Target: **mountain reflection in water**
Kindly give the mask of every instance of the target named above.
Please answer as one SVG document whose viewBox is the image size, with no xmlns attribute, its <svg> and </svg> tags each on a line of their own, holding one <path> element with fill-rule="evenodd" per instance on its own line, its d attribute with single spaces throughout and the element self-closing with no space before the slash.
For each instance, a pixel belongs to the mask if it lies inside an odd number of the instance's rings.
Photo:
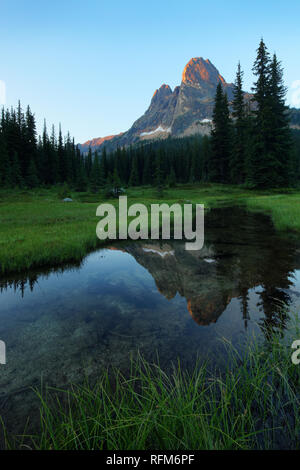
<svg viewBox="0 0 300 470">
<path fill-rule="evenodd" d="M 95 380 L 103 369 L 113 365 L 122 369 L 125 373 L 129 366 L 129 357 L 140 351 L 147 360 L 155 360 L 158 352 L 162 368 L 166 368 L 179 358 L 183 368 L 193 367 L 197 358 L 210 358 L 213 364 L 226 359 L 226 353 L 220 339 L 225 338 L 241 349 L 250 335 L 255 334 L 264 339 L 272 328 L 286 327 L 289 313 L 282 309 L 282 302 L 296 309 L 299 305 L 300 281 L 299 277 L 300 257 L 299 245 L 278 235 L 267 216 L 248 214 L 241 210 L 223 209 L 210 211 L 205 218 L 205 245 L 201 251 L 186 251 L 184 242 L 175 241 L 137 242 L 124 241 L 90 254 L 80 263 L 41 270 L 32 270 L 22 275 L 7 277 L 0 281 L 0 339 L 6 342 L 7 364 L 0 369 L 0 413 L 14 430 L 18 429 L 23 417 L 36 408 L 37 402 L 30 387 L 40 385 L 42 375 L 44 383 L 59 387 L 67 387 L 71 382 L 80 383 L 88 376 L 90 380 Z"/>
<path fill-rule="evenodd" d="M 290 290 L 294 283 L 293 277 L 300 264 L 300 252 L 298 244 L 283 238 L 275 233 L 271 223 L 266 216 L 249 214 L 239 209 L 221 209 L 210 212 L 206 217 L 205 244 L 201 251 L 186 251 L 183 242 L 169 240 L 165 241 L 128 242 L 118 243 L 108 249 L 129 254 L 150 273 L 159 292 L 168 300 L 175 298 L 177 294 L 186 299 L 187 310 L 198 325 L 207 325 L 217 321 L 233 298 L 238 298 L 240 306 L 240 311 L 246 327 L 250 317 L 249 290 L 258 288 L 256 308 L 265 314 L 261 319 L 262 324 L 267 327 L 284 326 L 287 317 L 282 314 L 282 304 L 290 305 L 292 293 L 296 298 L 300 293 Z M 74 265 L 67 265 L 57 269 L 45 270 L 43 274 L 33 272 L 23 277 L 0 280 L 0 291 L 10 288 L 24 296 L 27 288 L 32 292 L 37 287 L 40 276 L 49 276 L 52 272 L 61 273 L 75 269 L 82 270 L 82 262 Z"/>
</svg>

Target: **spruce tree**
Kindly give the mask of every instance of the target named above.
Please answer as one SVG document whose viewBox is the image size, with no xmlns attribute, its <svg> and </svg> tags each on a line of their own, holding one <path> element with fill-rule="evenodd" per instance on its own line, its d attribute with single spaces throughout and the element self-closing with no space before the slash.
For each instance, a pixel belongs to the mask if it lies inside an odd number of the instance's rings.
<svg viewBox="0 0 300 470">
<path fill-rule="evenodd" d="M 9 156 L 3 130 L 1 128 L 0 131 L 0 186 L 6 186 L 8 181 L 9 166 L 10 164 Z"/>
<path fill-rule="evenodd" d="M 189 183 L 195 183 L 196 179 L 196 155 L 193 153 L 190 160 L 190 166 L 189 164 L 190 170 L 189 179 Z"/>
<path fill-rule="evenodd" d="M 163 196 L 163 181 L 162 162 L 162 153 L 161 146 L 158 150 L 156 159 L 154 180 L 157 191 L 157 197 L 162 198 Z"/>
<path fill-rule="evenodd" d="M 245 181 L 245 170 L 246 148 L 246 121 L 244 97 L 242 86 L 243 73 L 241 69 L 240 62 L 238 66 L 234 88 L 232 107 L 232 115 L 234 119 L 233 134 L 233 143 L 230 161 L 230 178 L 232 183 L 240 184 Z"/>
<path fill-rule="evenodd" d="M 61 183 L 66 181 L 66 174 L 65 165 L 64 154 L 63 139 L 62 134 L 61 125 L 59 122 L 59 131 L 57 148 L 58 166 L 58 178 Z"/>
<path fill-rule="evenodd" d="M 26 183 L 29 188 L 34 188 L 38 186 L 39 182 L 37 174 L 37 170 L 33 159 L 31 159 L 31 160 L 28 167 L 26 177 Z"/>
<path fill-rule="evenodd" d="M 50 178 L 50 184 L 53 185 L 57 184 L 59 181 L 59 168 L 58 153 L 57 142 L 54 125 L 52 125 L 52 130 L 50 139 L 49 144 L 49 156 L 48 154 L 50 173 L 51 171 Z"/>
<path fill-rule="evenodd" d="M 143 185 L 146 185 L 151 184 L 152 180 L 151 169 L 151 163 L 150 154 L 148 153 L 145 157 L 143 169 L 143 174 L 142 181 Z"/>
<path fill-rule="evenodd" d="M 213 114 L 212 147 L 211 157 L 209 163 L 209 180 L 220 183 L 229 183 L 229 163 L 231 152 L 231 123 L 230 121 L 227 94 L 223 92 L 221 83 L 219 83 L 216 92 Z"/>
<path fill-rule="evenodd" d="M 201 179 L 204 183 L 205 182 L 209 181 L 209 169 L 211 157 L 211 139 L 209 136 L 205 135 L 202 140 L 202 156 L 201 163 L 202 161 L 201 172 Z"/>
<path fill-rule="evenodd" d="M 101 184 L 103 187 L 106 183 L 106 182 L 108 175 L 108 166 L 106 149 L 104 146 L 104 148 L 101 155 L 100 163 L 101 181 L 102 182 Z"/>
<path fill-rule="evenodd" d="M 19 188 L 23 187 L 23 183 L 24 183 L 22 175 L 21 168 L 19 163 L 18 154 L 14 152 L 11 163 L 10 172 L 10 185 L 13 187 L 17 187 Z M 38 179 L 36 173 L 36 169 L 34 169 L 36 178 L 32 180 L 35 187 L 36 186 L 38 185 Z"/>
<path fill-rule="evenodd" d="M 91 147 L 89 147 L 88 154 L 85 160 L 85 165 L 87 177 L 90 178 L 92 167 L 92 152 Z"/>
<path fill-rule="evenodd" d="M 272 150 L 272 141 L 274 136 L 272 120 L 272 112 L 270 96 L 270 59 L 268 50 L 262 38 L 260 44 L 257 50 L 257 57 L 254 63 L 253 72 L 257 79 L 252 89 L 254 93 L 252 99 L 255 108 L 254 113 L 254 120 L 253 139 L 250 145 L 247 166 L 248 173 L 247 180 L 251 186 L 261 188 L 273 186 L 276 178 L 276 162 Z"/>
<path fill-rule="evenodd" d="M 293 175 L 295 171 L 295 162 L 293 158 L 292 139 L 289 123 L 288 109 L 285 103 L 286 88 L 283 82 L 283 70 L 280 63 L 277 58 L 276 54 L 274 54 L 270 67 L 270 104 L 272 116 L 271 117 L 273 136 L 271 148 L 272 156 L 272 160 L 276 166 L 276 173 L 273 178 L 273 186 L 287 186 L 293 179 Z"/>
<path fill-rule="evenodd" d="M 75 185 L 75 190 L 79 192 L 83 192 L 86 191 L 87 187 L 87 181 L 85 169 L 83 159 L 79 154 L 78 157 L 78 164 L 76 169 L 76 173 L 75 180 L 73 184 L 74 187 Z"/>
<path fill-rule="evenodd" d="M 136 153 L 135 153 L 132 159 L 132 163 L 130 176 L 129 181 L 129 186 L 138 186 L 139 184 L 139 177 L 138 168 L 137 157 Z"/>
<path fill-rule="evenodd" d="M 201 162 L 202 156 L 202 147 L 203 143 L 202 140 L 202 136 L 200 137 L 198 136 L 194 138 L 192 148 L 192 153 L 194 161 L 195 181 L 200 181 L 202 176 L 202 160 Z"/>
<path fill-rule="evenodd" d="M 173 164 L 171 167 L 170 175 L 169 173 L 168 180 L 168 184 L 170 188 L 176 187 L 176 176 Z"/>
<path fill-rule="evenodd" d="M 21 105 L 20 101 L 19 99 L 16 113 L 15 130 L 15 139 L 12 146 L 10 154 L 12 159 L 15 151 L 17 152 L 19 161 L 22 167 L 22 172 L 26 174 L 31 159 L 31 155 L 26 154 L 26 126 L 25 117 Z"/>
<path fill-rule="evenodd" d="M 112 180 L 112 184 L 113 188 L 112 187 L 114 197 L 118 197 L 120 195 L 121 191 L 121 183 L 117 168 L 116 166 L 114 169 Z"/>
<path fill-rule="evenodd" d="M 37 136 L 35 118 L 34 114 L 31 111 L 29 106 L 27 106 L 26 114 L 25 119 L 24 144 L 24 148 L 23 150 L 25 155 L 24 159 L 26 163 L 26 167 L 29 166 L 30 159 L 34 160 L 36 166 L 38 165 L 37 148 Z"/>
<path fill-rule="evenodd" d="M 96 194 L 99 190 L 101 185 L 101 172 L 98 153 L 97 150 L 94 155 L 94 158 L 92 164 L 90 179 L 90 185 L 91 191 Z"/>
</svg>

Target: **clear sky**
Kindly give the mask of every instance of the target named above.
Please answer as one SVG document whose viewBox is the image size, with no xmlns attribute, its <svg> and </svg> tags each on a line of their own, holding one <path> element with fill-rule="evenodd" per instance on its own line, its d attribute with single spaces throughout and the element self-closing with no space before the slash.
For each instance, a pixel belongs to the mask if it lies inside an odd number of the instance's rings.
<svg viewBox="0 0 300 470">
<path fill-rule="evenodd" d="M 40 131 L 44 116 L 49 124 L 61 122 L 64 131 L 69 130 L 78 142 L 127 130 L 138 117 L 144 113 L 156 88 L 165 82 L 172 87 L 180 84 L 182 71 L 189 58 L 200 56 L 210 59 L 227 81 L 234 81 L 237 63 L 239 59 L 245 72 L 245 89 L 250 90 L 253 78 L 251 70 L 259 40 L 262 35 L 271 53 L 276 52 L 284 67 L 286 84 L 289 88 L 288 102 L 300 107 L 300 63 L 299 56 L 300 34 L 300 0 L 204 0 L 153 0 L 149 1 L 89 0 L 0 0 L 0 103 L 5 100 L 7 106 L 16 105 L 19 98 L 24 106 L 29 104 L 36 115 Z"/>
</svg>

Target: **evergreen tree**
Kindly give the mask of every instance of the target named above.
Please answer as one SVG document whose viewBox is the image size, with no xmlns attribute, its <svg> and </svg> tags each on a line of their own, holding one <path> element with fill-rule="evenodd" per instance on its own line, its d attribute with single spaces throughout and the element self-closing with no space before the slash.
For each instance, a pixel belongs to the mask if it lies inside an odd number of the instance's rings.
<svg viewBox="0 0 300 470">
<path fill-rule="evenodd" d="M 81 158 L 75 175 L 74 173 L 74 169 L 72 164 L 73 160 L 74 152 L 74 146 L 70 135 L 68 131 L 66 138 L 64 148 L 64 155 L 65 177 L 65 181 L 71 186 L 75 184 L 78 190 L 79 186 L 86 187 L 85 173 L 84 164 Z"/>
<path fill-rule="evenodd" d="M 56 126 L 52 125 L 52 130 L 50 139 L 48 153 L 49 151 L 48 160 L 49 158 L 50 178 L 50 184 L 53 185 L 57 184 L 59 181 L 59 167 L 58 154 L 57 141 L 55 131 L 55 127 Z"/>
<path fill-rule="evenodd" d="M 194 139 L 192 147 L 192 160 L 194 160 L 195 181 L 200 181 L 202 176 L 202 149 L 203 141 L 202 137 L 196 136 Z"/>
<path fill-rule="evenodd" d="M 104 186 L 106 182 L 108 175 L 108 166 L 106 149 L 104 148 L 102 152 L 100 163 L 101 181 L 101 185 Z"/>
<path fill-rule="evenodd" d="M 170 173 L 168 177 L 168 184 L 170 188 L 175 187 L 176 187 L 176 176 L 175 171 L 173 165 L 172 165 Z"/>
<path fill-rule="evenodd" d="M 10 186 L 14 187 L 18 187 L 20 188 L 22 187 L 24 182 L 23 181 L 21 169 L 19 162 L 18 155 L 16 152 L 14 152 L 11 163 L 9 175 L 10 175 Z M 38 179 L 36 175 L 36 179 L 34 181 L 35 186 L 39 185 L 38 184 Z M 32 171 L 36 171 L 36 169 Z"/>
<path fill-rule="evenodd" d="M 155 171 L 155 185 L 157 189 L 157 196 L 160 198 L 164 197 L 163 196 L 163 181 L 162 162 L 162 154 L 161 147 L 160 147 L 157 153 Z"/>
<path fill-rule="evenodd" d="M 29 188 L 33 188 L 38 186 L 39 182 L 37 174 L 37 170 L 33 159 L 31 159 L 31 160 L 28 167 L 26 177 L 26 183 Z"/>
<path fill-rule="evenodd" d="M 143 169 L 143 173 L 142 182 L 144 185 L 147 185 L 152 183 L 152 178 L 151 163 L 150 154 L 148 153 L 145 157 Z"/>
<path fill-rule="evenodd" d="M 58 178 L 61 183 L 66 181 L 66 172 L 64 154 L 63 139 L 62 134 L 61 125 L 59 122 L 59 128 L 58 143 L 57 147 L 58 167 Z"/>
<path fill-rule="evenodd" d="M 231 152 L 231 125 L 230 121 L 227 94 L 223 92 L 221 83 L 219 83 L 216 90 L 215 103 L 213 113 L 212 147 L 211 157 L 209 164 L 209 179 L 214 182 L 225 183 L 229 182 L 229 163 Z"/>
<path fill-rule="evenodd" d="M 78 148 L 76 152 L 77 154 L 77 163 L 75 171 L 76 171 L 76 176 L 75 174 L 74 181 L 73 186 L 75 182 L 75 190 L 79 192 L 83 192 L 86 191 L 87 187 L 87 180 L 84 162 L 83 158 L 80 154 L 80 152 Z M 70 173 L 69 176 L 69 181 L 73 181 Z"/>
<path fill-rule="evenodd" d="M 116 166 L 114 169 L 112 180 L 112 188 L 113 196 L 118 198 L 121 192 L 121 184 L 120 179 L 117 168 Z"/>
<path fill-rule="evenodd" d="M 88 178 L 90 178 L 92 167 L 92 152 L 91 147 L 89 147 L 88 154 L 85 161 L 86 174 Z"/>
<path fill-rule="evenodd" d="M 139 184 L 139 179 L 138 168 L 137 157 L 136 153 L 135 153 L 132 159 L 131 174 L 130 172 L 129 185 L 132 186 L 138 186 Z"/>
<path fill-rule="evenodd" d="M 0 186 L 6 186 L 8 182 L 9 163 L 9 154 L 8 154 L 6 142 L 4 137 L 4 133 L 2 129 L 0 129 Z"/>
<path fill-rule="evenodd" d="M 23 150 L 25 155 L 24 159 L 26 168 L 28 167 L 31 159 L 33 159 L 36 166 L 38 162 L 37 153 L 37 137 L 35 118 L 34 114 L 31 111 L 28 105 L 26 112 L 25 122 L 24 139 L 24 146 Z"/>
<path fill-rule="evenodd" d="M 190 170 L 189 181 L 189 183 L 195 183 L 196 179 L 196 161 L 195 154 L 192 154 L 192 155 L 189 166 Z"/>
<path fill-rule="evenodd" d="M 242 184 L 245 180 L 245 171 L 246 149 L 246 121 L 244 97 L 242 86 L 243 73 L 241 69 L 240 63 L 239 63 L 234 87 L 232 109 L 232 114 L 234 119 L 233 136 L 233 143 L 230 161 L 230 178 L 232 183 Z"/>
<path fill-rule="evenodd" d="M 283 71 L 280 63 L 277 59 L 276 53 L 274 55 L 270 67 L 270 97 L 271 119 L 273 135 L 271 150 L 272 160 L 275 166 L 276 164 L 276 173 L 273 177 L 272 186 L 286 186 L 293 180 L 293 176 L 296 168 L 293 151 L 292 150 L 292 138 L 289 123 L 288 109 L 285 103 L 286 88 L 283 82 Z"/>
<path fill-rule="evenodd" d="M 274 134 L 272 124 L 272 112 L 270 94 L 270 57 L 266 46 L 262 38 L 257 52 L 257 57 L 254 63 L 253 72 L 257 79 L 252 89 L 254 93 L 253 100 L 255 108 L 254 113 L 255 118 L 253 122 L 254 126 L 253 139 L 250 146 L 247 164 L 247 181 L 251 186 L 264 188 L 274 185 L 274 179 L 276 179 L 276 162 L 272 150 L 272 141 Z"/>
<path fill-rule="evenodd" d="M 97 151 L 96 150 L 94 157 L 91 170 L 90 181 L 90 185 L 91 191 L 96 194 L 99 190 L 101 186 L 102 181 L 101 180 L 101 171 L 100 167 L 99 158 Z"/>
<path fill-rule="evenodd" d="M 38 184 L 54 185 L 58 182 L 62 182 L 67 177 L 73 185 L 75 180 L 76 168 L 81 164 L 75 150 L 74 139 L 72 143 L 69 134 L 64 145 L 60 128 L 59 133 L 59 139 L 57 144 L 54 126 L 52 126 L 52 132 L 49 138 L 45 121 L 42 137 L 39 136 L 37 143 L 35 118 L 28 105 L 25 115 L 19 102 L 16 110 L 6 110 L 2 109 L 0 123 L 0 184 L 12 187 L 26 185 L 29 187 L 34 187 Z"/>
<path fill-rule="evenodd" d="M 202 159 L 201 176 L 201 180 L 206 183 L 209 179 L 209 168 L 211 157 L 211 139 L 206 134 L 204 137 L 203 135 L 202 146 Z"/>
<path fill-rule="evenodd" d="M 25 150 L 26 148 L 26 126 L 25 117 L 21 105 L 20 101 L 19 99 L 16 113 L 15 128 L 15 140 L 11 149 L 10 155 L 13 160 L 14 153 L 17 152 L 19 161 L 22 166 L 22 173 L 26 173 L 30 162 L 31 156 L 27 154 Z"/>
</svg>

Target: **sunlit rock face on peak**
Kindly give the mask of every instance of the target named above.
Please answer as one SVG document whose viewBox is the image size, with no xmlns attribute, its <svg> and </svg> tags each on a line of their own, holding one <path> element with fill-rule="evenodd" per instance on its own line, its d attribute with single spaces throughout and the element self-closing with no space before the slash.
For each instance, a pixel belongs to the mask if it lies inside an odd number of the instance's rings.
<svg viewBox="0 0 300 470">
<path fill-rule="evenodd" d="M 206 60 L 201 57 L 197 57 L 190 60 L 185 67 L 182 74 L 182 80 L 174 114 L 172 124 L 172 134 L 176 136 L 187 136 L 197 134 L 208 134 L 211 130 L 211 126 L 209 122 L 212 116 L 217 85 L 221 83 L 224 90 L 227 94 L 230 103 L 232 99 L 234 86 L 230 83 L 226 83 L 225 79 L 222 77 L 216 67 L 207 59 Z"/>
<path fill-rule="evenodd" d="M 164 84 L 158 89 L 156 89 L 154 93 L 152 99 L 152 103 L 154 99 L 155 100 L 162 98 L 164 98 L 169 96 L 172 94 L 172 90 L 170 86 L 166 84 Z"/>
<path fill-rule="evenodd" d="M 219 73 L 215 66 L 207 59 L 205 60 L 201 57 L 197 57 L 191 59 L 187 64 L 184 69 L 182 75 L 182 83 L 192 86 L 200 86 L 204 82 L 208 83 L 211 85 L 216 86 L 220 82 L 224 85 L 226 83 L 223 77 Z"/>
</svg>

